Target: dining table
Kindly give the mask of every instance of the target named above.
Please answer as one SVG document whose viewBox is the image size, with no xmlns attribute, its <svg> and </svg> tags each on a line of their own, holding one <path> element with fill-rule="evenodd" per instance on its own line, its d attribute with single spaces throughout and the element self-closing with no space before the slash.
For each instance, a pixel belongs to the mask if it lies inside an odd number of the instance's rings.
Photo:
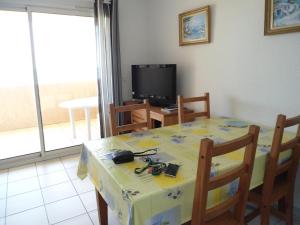
<svg viewBox="0 0 300 225">
<path fill-rule="evenodd" d="M 205 119 L 201 118 L 191 122 L 143 131 L 129 133 L 83 143 L 77 174 L 80 179 L 90 179 L 95 186 L 98 209 L 101 225 L 107 225 L 107 206 L 112 211 L 122 225 L 178 225 L 183 224 L 191 220 L 198 160 L 201 140 L 205 138 L 212 139 L 216 145 L 247 134 L 249 127 L 252 123 L 238 119 L 223 117 Z M 175 177 L 166 176 L 165 174 L 153 175 L 147 170 L 140 174 L 135 174 L 135 168 L 141 168 L 145 166 L 145 157 L 136 157 L 134 161 L 122 164 L 115 164 L 112 159 L 113 154 L 120 151 L 128 150 L 134 152 L 141 152 L 149 149 L 157 149 L 157 154 L 150 156 L 152 161 L 177 164 L 180 169 Z M 274 132 L 274 128 L 261 126 L 251 181 L 251 189 L 260 186 L 263 182 L 267 156 L 270 151 Z M 211 172 L 211 177 L 219 175 L 239 165 L 243 160 L 245 148 L 231 153 L 213 158 Z M 239 180 L 237 179 L 229 184 L 209 192 L 207 206 L 209 208 L 225 200 L 237 191 Z M 280 154 L 279 163 L 282 163 L 290 157 L 290 151 Z M 293 137 L 293 132 L 286 132 L 282 140 L 287 140 Z"/>
</svg>

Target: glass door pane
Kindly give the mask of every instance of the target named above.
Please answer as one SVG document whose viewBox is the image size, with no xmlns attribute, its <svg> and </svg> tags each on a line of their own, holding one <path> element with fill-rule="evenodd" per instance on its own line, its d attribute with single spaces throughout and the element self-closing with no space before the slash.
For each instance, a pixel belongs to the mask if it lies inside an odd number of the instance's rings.
<svg viewBox="0 0 300 225">
<path fill-rule="evenodd" d="M 1 146 L 0 155 L 0 159 L 5 159 L 28 154 L 40 151 L 40 142 L 34 93 L 30 43 L 30 38 L 29 34 L 27 13 L 23 12 L 0 11 L 0 60 L 1 64 L 0 69 L 0 97 L 1 101 L 0 114 L 0 140 Z"/>
<path fill-rule="evenodd" d="M 96 66 L 96 61 L 94 21 L 93 17 L 86 17 L 62 15 L 39 13 L 32 13 L 33 25 L 33 33 L 35 45 L 37 72 L 39 87 L 44 133 L 46 151 L 62 148 L 79 144 L 86 140 L 100 137 L 100 131 L 97 117 L 98 113 Z"/>
</svg>

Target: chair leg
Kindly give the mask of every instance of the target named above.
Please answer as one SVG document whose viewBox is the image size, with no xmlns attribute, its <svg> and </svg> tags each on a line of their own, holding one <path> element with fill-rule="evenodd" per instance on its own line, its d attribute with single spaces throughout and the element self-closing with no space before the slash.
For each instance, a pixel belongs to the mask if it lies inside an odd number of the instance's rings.
<svg viewBox="0 0 300 225">
<path fill-rule="evenodd" d="M 285 197 L 285 203 L 286 209 L 285 207 L 286 220 L 286 224 L 289 225 L 293 225 L 293 196 L 289 196 Z"/>
<path fill-rule="evenodd" d="M 269 225 L 270 215 L 270 206 L 265 206 L 267 205 L 263 206 L 262 205 L 261 212 L 261 225 Z"/>
</svg>

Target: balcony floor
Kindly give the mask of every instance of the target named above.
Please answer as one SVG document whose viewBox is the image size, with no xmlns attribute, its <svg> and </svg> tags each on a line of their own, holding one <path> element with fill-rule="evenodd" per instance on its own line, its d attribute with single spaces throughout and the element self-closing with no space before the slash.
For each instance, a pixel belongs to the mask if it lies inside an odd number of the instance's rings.
<svg viewBox="0 0 300 225">
<path fill-rule="evenodd" d="M 35 126 L 35 128 L 20 129 L 4 132 L 0 132 L 0 140 L 1 146 L 0 155 L 0 159 L 4 159 L 32 153 L 39 152 L 40 150 L 40 143 L 38 134 L 38 130 Z M 73 138 L 71 127 L 69 122 L 65 123 L 61 123 L 50 125 L 44 126 L 44 131 L 46 151 L 50 151 L 56 149 L 63 148 L 71 146 L 78 145 L 87 140 L 87 131 L 86 124 L 85 120 L 75 121 L 76 133 L 76 139 Z M 91 139 L 96 139 L 100 138 L 100 133 L 99 124 L 97 119 L 91 119 Z"/>
</svg>

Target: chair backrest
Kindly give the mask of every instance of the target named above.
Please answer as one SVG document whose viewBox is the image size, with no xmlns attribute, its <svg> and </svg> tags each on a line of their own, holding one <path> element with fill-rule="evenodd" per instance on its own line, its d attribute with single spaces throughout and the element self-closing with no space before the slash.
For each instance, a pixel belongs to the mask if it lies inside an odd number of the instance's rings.
<svg viewBox="0 0 300 225">
<path fill-rule="evenodd" d="M 287 174 L 285 182 L 288 182 L 289 190 L 292 194 L 294 192 L 294 188 L 296 176 L 300 155 L 300 115 L 289 119 L 287 119 L 285 115 L 278 115 L 271 148 L 271 151 L 268 158 L 265 175 L 263 190 L 263 201 L 267 201 L 270 200 L 272 191 L 274 186 L 275 180 L 279 175 Z M 297 132 L 294 138 L 284 143 L 283 142 L 284 129 L 293 126 L 298 126 Z M 284 152 L 289 150 L 291 151 L 291 157 L 283 162 L 279 164 L 279 159 L 280 153 Z"/>
<path fill-rule="evenodd" d="M 192 216 L 192 225 L 204 225 L 211 220 L 227 212 L 232 209 L 234 209 L 234 217 L 243 225 L 245 207 L 247 199 L 255 156 L 259 131 L 259 127 L 253 125 L 249 127 L 249 133 L 241 137 L 225 143 L 214 145 L 213 141 L 209 139 L 205 139 L 201 141 L 196 182 Z M 211 172 L 212 160 L 213 157 L 223 155 L 240 149 L 245 147 L 244 159 L 240 166 L 237 167 L 220 175 L 214 177 L 210 177 Z M 236 193 L 220 204 L 211 208 L 207 209 L 207 200 L 209 191 L 220 187 L 236 180 L 239 179 L 239 185 Z"/>
<path fill-rule="evenodd" d="M 183 123 L 189 120 L 194 119 L 197 117 L 205 117 L 210 118 L 210 100 L 209 93 L 205 93 L 205 95 L 203 96 L 197 97 L 185 98 L 179 95 L 177 100 L 178 102 L 178 119 L 179 123 Z M 204 111 L 202 112 L 185 112 L 184 109 L 184 104 L 188 103 L 192 103 L 195 102 L 204 102 Z"/>
<path fill-rule="evenodd" d="M 110 120 L 111 132 L 113 136 L 117 136 L 120 132 L 131 131 L 145 128 L 147 129 L 151 129 L 150 110 L 150 106 L 148 100 L 143 100 L 145 101 L 141 104 L 136 104 L 123 106 L 115 107 L 114 104 L 110 104 Z M 117 122 L 116 117 L 119 113 L 127 112 L 131 112 L 131 113 L 136 110 L 145 110 L 145 122 L 134 123 L 118 126 Z"/>
</svg>

